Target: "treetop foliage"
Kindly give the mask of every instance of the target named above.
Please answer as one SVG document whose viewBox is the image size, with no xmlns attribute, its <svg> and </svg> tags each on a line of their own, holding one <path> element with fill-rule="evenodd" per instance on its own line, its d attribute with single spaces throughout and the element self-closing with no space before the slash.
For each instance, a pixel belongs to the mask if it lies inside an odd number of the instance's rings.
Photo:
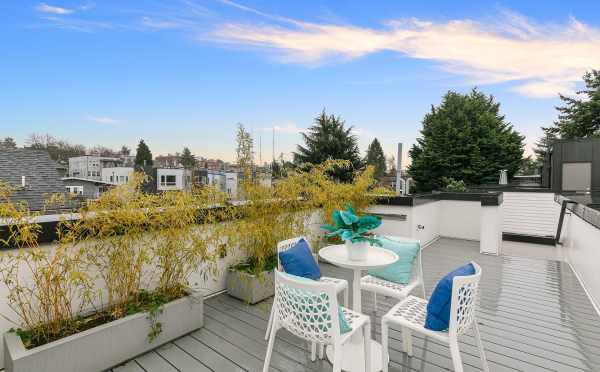
<svg viewBox="0 0 600 372">
<path fill-rule="evenodd" d="M 518 133 L 500 112 L 500 104 L 492 97 L 474 89 L 469 94 L 462 94 L 450 91 L 444 96 L 439 106 L 432 106 L 431 112 L 425 115 L 420 137 L 410 151 L 412 162 L 409 168 L 409 174 L 415 179 L 417 190 L 423 192 L 445 188 L 444 177 L 472 185 L 477 185 L 498 180 L 500 170 L 506 169 L 509 177 L 515 174 L 521 164 L 524 137 Z"/>
<path fill-rule="evenodd" d="M 316 117 L 313 124 L 302 136 L 305 144 L 297 146 L 297 150 L 294 154 L 294 162 L 298 165 L 305 163 L 312 164 L 321 164 L 328 160 L 348 160 L 352 166 L 348 169 L 338 169 L 333 171 L 333 175 L 338 179 L 342 181 L 350 181 L 353 177 L 353 171 L 361 168 L 362 164 L 356 136 L 352 134 L 352 126 L 346 127 L 345 122 L 341 117 L 333 115 L 328 115 L 324 109 L 320 115 Z"/>
</svg>

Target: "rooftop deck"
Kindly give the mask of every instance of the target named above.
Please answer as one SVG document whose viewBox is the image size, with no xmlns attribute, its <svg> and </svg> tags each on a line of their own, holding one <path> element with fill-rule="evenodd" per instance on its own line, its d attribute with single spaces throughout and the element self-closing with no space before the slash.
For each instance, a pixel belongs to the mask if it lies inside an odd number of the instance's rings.
<svg viewBox="0 0 600 372">
<path fill-rule="evenodd" d="M 479 255 L 479 242 L 443 238 L 424 250 L 423 259 L 426 287 L 428 295 L 439 278 L 452 269 L 473 259 L 482 266 L 481 301 L 478 320 L 491 371 L 600 371 L 600 319 L 569 266 L 565 262 L 507 256 L 500 257 Z M 270 309 L 270 302 L 249 306 L 224 294 L 205 300 L 205 327 L 113 369 L 114 372 L 227 371 L 261 371 L 266 348 L 264 336 Z M 390 371 L 417 371 L 432 372 L 452 370 L 448 347 L 414 334 L 414 356 L 410 358 L 403 354 L 400 333 L 391 329 L 390 334 Z M 327 361 L 310 362 L 308 344 L 284 331 L 279 331 L 271 363 L 271 371 L 331 371 L 332 367 Z M 468 335 L 461 339 L 461 350 L 465 371 L 479 371 L 480 367 L 477 350 L 473 339 Z M 379 299 L 380 310 L 377 315 L 373 312 L 372 296 L 366 293 L 363 297 L 363 311 L 372 316 L 374 338 L 380 340 L 380 315 L 393 303 Z M 351 280 L 351 272 L 324 263 L 321 268 L 326 275 L 342 277 Z"/>
</svg>

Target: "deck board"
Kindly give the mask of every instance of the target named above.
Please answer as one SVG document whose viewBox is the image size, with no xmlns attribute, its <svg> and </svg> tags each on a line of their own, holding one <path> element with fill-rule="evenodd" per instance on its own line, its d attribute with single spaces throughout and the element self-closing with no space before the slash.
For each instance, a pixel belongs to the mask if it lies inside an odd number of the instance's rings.
<svg viewBox="0 0 600 372">
<path fill-rule="evenodd" d="M 585 372 L 600 371 L 600 318 L 568 265 L 564 262 L 509 256 L 496 257 L 478 254 L 479 242 L 442 238 L 424 250 L 423 257 L 426 292 L 430 294 L 436 282 L 449 271 L 471 260 L 478 262 L 483 270 L 481 285 L 481 303 L 478 315 L 482 337 L 491 371 L 496 372 L 533 371 Z M 270 299 L 253 307 L 224 294 L 205 300 L 205 327 L 116 368 L 114 372 L 199 371 L 261 371 L 266 348 L 264 336 L 270 309 Z M 453 370 L 448 347 L 436 341 L 414 334 L 414 356 L 410 358 L 403 353 L 401 332 L 392 328 L 390 332 L 390 372 L 439 372 Z M 274 349 L 270 371 L 331 371 L 331 365 L 326 361 L 311 362 L 307 343 L 284 331 L 280 331 Z M 372 295 L 363 292 L 363 312 L 371 316 L 373 339 L 380 340 L 380 318 L 395 302 L 391 299 L 378 297 L 379 310 L 375 313 Z M 481 371 L 478 351 L 473 336 L 464 335 L 460 345 L 465 372 Z M 351 271 L 326 264 L 321 264 L 324 275 L 344 278 L 351 281 Z"/>
</svg>

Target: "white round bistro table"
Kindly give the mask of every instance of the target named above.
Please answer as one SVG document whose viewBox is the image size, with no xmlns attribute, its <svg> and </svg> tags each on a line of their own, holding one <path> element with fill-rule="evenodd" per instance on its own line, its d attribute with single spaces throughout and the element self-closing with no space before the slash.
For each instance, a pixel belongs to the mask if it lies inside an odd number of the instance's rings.
<svg viewBox="0 0 600 372">
<path fill-rule="evenodd" d="M 384 267 L 396 262 L 399 258 L 394 252 L 381 248 L 372 246 L 368 246 L 368 252 L 364 260 L 349 260 L 346 247 L 344 244 L 327 246 L 319 250 L 319 255 L 322 259 L 335 265 L 353 270 L 353 300 L 352 309 L 357 312 L 361 313 L 361 288 L 360 284 L 362 271 L 374 268 Z M 342 370 L 346 371 L 357 372 L 374 372 L 382 370 L 382 355 L 381 344 L 371 339 L 371 371 L 364 371 L 364 351 L 361 334 L 358 333 L 353 336 L 351 340 L 344 345 Z M 327 351 L 327 356 L 330 361 L 333 360 L 332 346 L 328 346 Z"/>
</svg>

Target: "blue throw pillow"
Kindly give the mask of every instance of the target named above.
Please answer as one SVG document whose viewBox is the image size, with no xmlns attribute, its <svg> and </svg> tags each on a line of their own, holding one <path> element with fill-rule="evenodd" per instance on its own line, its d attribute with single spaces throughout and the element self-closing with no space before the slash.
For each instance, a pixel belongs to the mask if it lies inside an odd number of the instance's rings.
<svg viewBox="0 0 600 372">
<path fill-rule="evenodd" d="M 279 253 L 279 259 L 284 271 L 289 274 L 301 277 L 303 277 L 315 280 L 319 280 L 321 276 L 320 269 L 316 261 L 308 244 L 305 239 L 301 239 L 291 248 L 285 251 Z"/>
<path fill-rule="evenodd" d="M 453 271 L 448 274 L 438 282 L 432 294 L 427 307 L 427 313 L 425 325 L 425 328 L 435 331 L 445 331 L 449 326 L 453 279 L 456 276 L 467 276 L 475 274 L 475 269 L 473 265 L 469 263 Z"/>
<path fill-rule="evenodd" d="M 390 250 L 397 254 L 399 258 L 397 262 L 382 268 L 372 269 L 368 270 L 369 275 L 389 281 L 401 284 L 408 284 L 410 280 L 414 261 L 420 249 L 420 246 L 418 242 L 400 242 L 385 238 L 380 238 L 380 242 L 382 243 L 382 248 Z"/>
<path fill-rule="evenodd" d="M 344 313 L 342 309 L 339 305 L 338 308 L 338 316 L 340 329 L 340 333 L 343 334 L 351 331 L 352 329 L 348 322 Z M 296 276 L 292 275 L 288 275 L 288 276 L 293 277 L 302 281 L 311 281 L 313 280 L 305 277 Z M 307 296 L 314 296 L 311 294 L 307 293 Z M 284 273 L 285 276 L 289 273 Z M 317 309 L 315 309 L 315 314 L 317 311 Z M 308 301 L 309 304 L 312 301 Z M 322 330 L 326 331 L 325 329 Z"/>
</svg>

